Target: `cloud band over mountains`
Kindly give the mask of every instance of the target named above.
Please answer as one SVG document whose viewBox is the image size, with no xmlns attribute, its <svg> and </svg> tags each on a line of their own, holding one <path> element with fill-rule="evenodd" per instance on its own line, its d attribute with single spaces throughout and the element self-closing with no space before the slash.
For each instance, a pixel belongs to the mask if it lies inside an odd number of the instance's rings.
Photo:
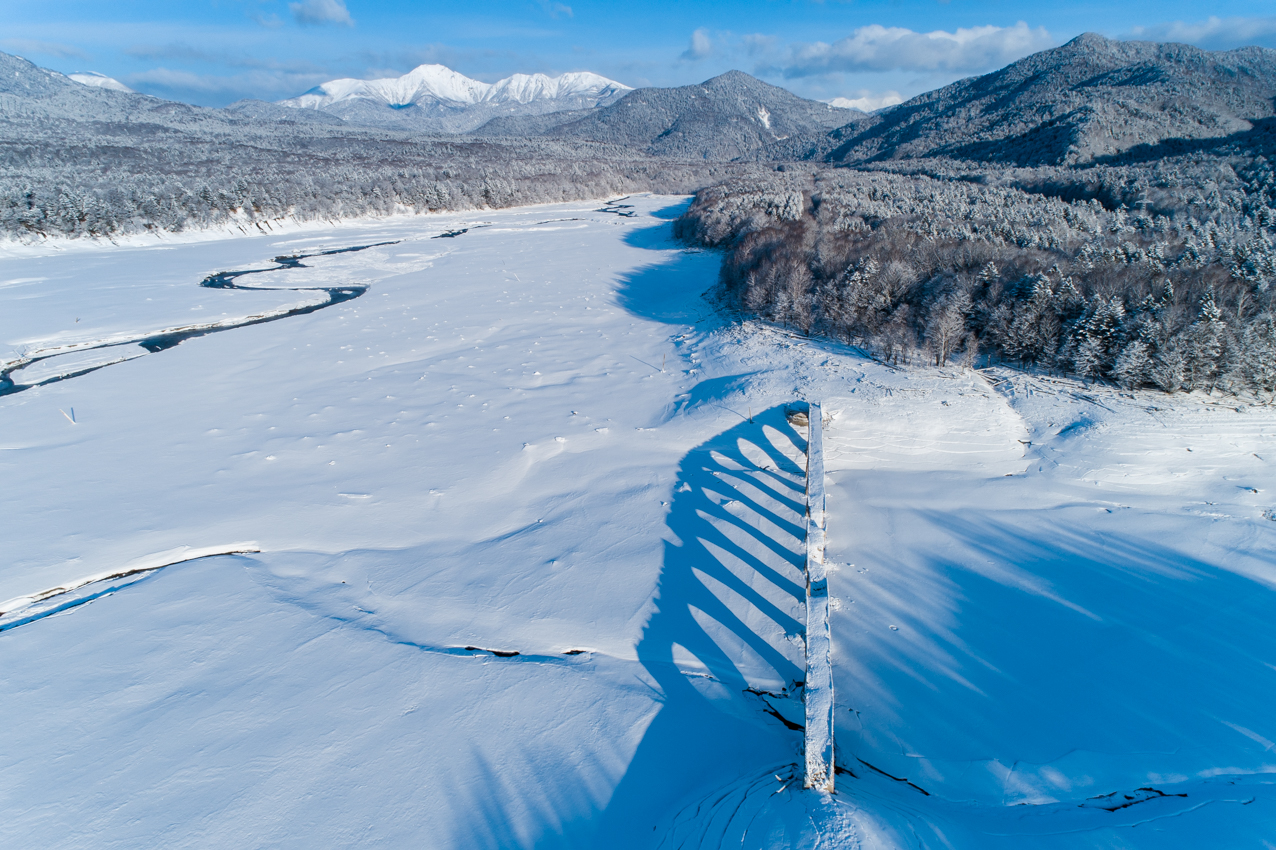
<svg viewBox="0 0 1276 850">
<path fill-rule="evenodd" d="M 1178 21 L 1143 27 L 1135 27 L 1130 34 L 1139 39 L 1188 43 L 1208 49 L 1229 49 L 1248 44 L 1264 46 L 1276 46 L 1276 16 L 1252 17 L 1232 17 L 1224 18 L 1212 16 L 1203 21 L 1184 22 Z"/>
<path fill-rule="evenodd" d="M 353 26 L 354 22 L 349 13 L 344 0 L 303 0 L 303 2 L 294 2 L 289 4 L 290 11 L 297 23 L 304 25 L 338 24 L 348 26 Z"/>
<path fill-rule="evenodd" d="M 1021 21 L 1011 27 L 985 26 L 921 33 L 906 28 L 871 25 L 858 28 L 849 36 L 831 44 L 820 42 L 793 45 L 781 67 L 785 76 L 790 78 L 840 72 L 907 71 L 936 72 L 976 72 L 1002 66 L 1031 53 L 1053 46 L 1057 42 L 1043 27 L 1031 28 Z"/>
</svg>

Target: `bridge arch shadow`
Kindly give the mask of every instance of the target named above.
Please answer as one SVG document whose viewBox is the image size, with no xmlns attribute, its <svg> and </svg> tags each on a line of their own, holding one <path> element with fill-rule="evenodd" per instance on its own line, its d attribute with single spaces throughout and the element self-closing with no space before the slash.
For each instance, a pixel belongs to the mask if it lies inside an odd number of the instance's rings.
<svg viewBox="0 0 1276 850">
<path fill-rule="evenodd" d="M 782 408 L 775 406 L 695 447 L 681 461 L 670 507 L 656 605 L 637 647 L 638 657 L 662 703 L 597 824 L 596 836 L 617 847 L 657 845 L 678 812 L 709 791 L 751 777 L 785 771 L 800 758 L 802 744 L 800 687 L 804 673 L 804 592 L 805 439 L 787 421 Z"/>
</svg>

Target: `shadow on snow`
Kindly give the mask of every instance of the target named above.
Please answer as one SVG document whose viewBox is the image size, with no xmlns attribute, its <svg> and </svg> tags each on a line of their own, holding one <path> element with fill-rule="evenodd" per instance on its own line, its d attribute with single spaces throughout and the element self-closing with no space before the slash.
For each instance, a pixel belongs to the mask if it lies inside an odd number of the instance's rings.
<svg viewBox="0 0 1276 850">
<path fill-rule="evenodd" d="M 801 643 L 804 607 L 803 554 L 804 470 L 793 458 L 805 451 L 805 441 L 785 420 L 783 409 L 776 406 L 720 434 L 689 452 L 679 467 L 670 508 L 655 610 L 637 647 L 638 658 L 661 693 L 661 703 L 594 833 L 617 846 L 650 846 L 669 831 L 674 813 L 709 789 L 768 780 L 767 794 L 779 787 L 770 774 L 788 771 L 801 752 L 799 685 L 803 676 Z M 693 820 L 722 819 L 710 799 Z M 712 799 L 733 800 L 730 793 Z"/>
</svg>

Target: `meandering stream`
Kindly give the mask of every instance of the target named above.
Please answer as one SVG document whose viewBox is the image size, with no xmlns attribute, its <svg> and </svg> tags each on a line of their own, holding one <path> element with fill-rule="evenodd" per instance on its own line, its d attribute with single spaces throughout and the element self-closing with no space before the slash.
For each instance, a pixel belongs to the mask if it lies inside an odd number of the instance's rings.
<svg viewBox="0 0 1276 850">
<path fill-rule="evenodd" d="M 288 255 L 273 258 L 274 267 L 220 272 L 205 278 L 199 285 L 207 288 L 270 291 L 324 292 L 327 297 L 324 301 L 225 321 L 169 328 L 126 339 L 76 345 L 45 350 L 26 355 L 0 368 L 0 396 L 7 395 L 85 375 L 103 368 L 174 347 L 192 338 L 315 312 L 362 296 L 369 288 L 364 283 L 330 287 L 287 287 L 251 286 L 240 283 L 239 279 L 248 275 L 308 267 L 301 261 L 309 258 L 355 252 L 395 244 L 397 240 L 304 254 Z"/>
</svg>

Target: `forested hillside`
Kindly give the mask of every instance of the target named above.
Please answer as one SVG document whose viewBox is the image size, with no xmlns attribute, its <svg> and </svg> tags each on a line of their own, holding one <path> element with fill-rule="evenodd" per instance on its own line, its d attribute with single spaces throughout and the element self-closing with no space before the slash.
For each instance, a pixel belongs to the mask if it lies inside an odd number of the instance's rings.
<svg viewBox="0 0 1276 850">
<path fill-rule="evenodd" d="M 727 304 L 745 313 L 862 345 L 891 363 L 922 357 L 935 363 L 1003 361 L 1170 392 L 1197 389 L 1276 394 L 1276 180 L 1276 51 L 1253 48 L 1214 53 L 1185 45 L 1114 41 L 1088 34 L 987 75 L 953 84 L 829 133 L 802 156 L 828 163 L 813 176 L 773 174 L 765 181 L 731 181 L 701 192 L 678 226 L 685 239 L 727 249 L 721 280 Z"/>
<path fill-rule="evenodd" d="M 861 163 L 939 157 L 1030 166 L 1091 163 L 1162 145 L 1218 140 L 1243 133 L 1276 114 L 1276 50 L 1251 47 L 1217 53 L 1182 44 L 1117 41 L 1086 33 L 1057 48 L 1036 53 L 995 72 L 955 83 L 920 96 L 876 115 L 871 123 L 845 127 L 831 134 L 813 153 L 834 162 Z"/>
<path fill-rule="evenodd" d="M 493 135 L 416 137 L 399 131 L 353 126 L 320 112 L 250 102 L 215 111 L 82 84 L 14 57 L 0 55 L 0 232 L 11 237 L 91 236 L 392 213 L 504 207 L 640 191 L 701 192 L 677 229 L 687 240 L 728 250 L 722 273 L 726 303 L 745 313 L 865 345 L 887 361 L 998 359 L 1141 387 L 1249 390 L 1276 395 L 1276 181 L 1275 52 L 1255 48 L 1216 54 L 1180 45 L 1125 43 L 1087 36 L 873 115 L 829 109 L 734 71 L 695 87 L 633 90 L 608 107 L 506 122 Z"/>
<path fill-rule="evenodd" d="M 672 164 L 631 149 L 601 143 L 540 139 L 480 139 L 458 136 L 424 138 L 404 132 L 352 126 L 322 112 L 249 102 L 223 110 L 200 108 L 140 95 L 84 86 L 16 57 L 0 54 L 0 233 L 11 237 L 98 236 L 240 224 L 250 226 L 277 219 L 336 219 L 393 212 L 489 208 L 597 197 L 638 190 L 687 193 L 752 167 L 719 163 Z"/>
<path fill-rule="evenodd" d="M 666 89 L 652 88 L 633 90 L 612 104 L 577 119 L 545 130 L 545 135 L 557 138 L 595 141 L 623 145 L 650 155 L 691 161 L 770 160 L 769 147 L 793 139 L 808 140 L 824 136 L 829 130 L 866 119 L 866 114 L 805 99 L 738 71 L 732 71 L 699 84 Z"/>
<path fill-rule="evenodd" d="M 727 304 L 741 312 L 865 346 L 887 362 L 923 357 L 938 365 L 954 359 L 977 364 L 987 357 L 1113 381 L 1129 388 L 1156 386 L 1165 390 L 1222 389 L 1276 394 L 1276 250 L 1273 246 L 1273 170 L 1269 161 L 1260 158 L 1163 163 L 1160 177 L 1178 182 L 1179 201 L 1162 190 L 1157 207 L 1145 201 L 1155 180 L 1118 169 L 1082 176 L 1100 186 L 1116 183 L 1141 193 L 1142 202 L 1106 207 L 1095 198 L 1069 200 L 1040 194 L 1040 183 L 1076 175 L 1025 173 L 1036 182 L 1026 188 L 965 174 L 963 179 L 832 169 L 808 175 L 773 174 L 767 181 L 735 181 L 702 191 L 677 226 L 684 239 L 727 249 L 721 279 Z"/>
</svg>

